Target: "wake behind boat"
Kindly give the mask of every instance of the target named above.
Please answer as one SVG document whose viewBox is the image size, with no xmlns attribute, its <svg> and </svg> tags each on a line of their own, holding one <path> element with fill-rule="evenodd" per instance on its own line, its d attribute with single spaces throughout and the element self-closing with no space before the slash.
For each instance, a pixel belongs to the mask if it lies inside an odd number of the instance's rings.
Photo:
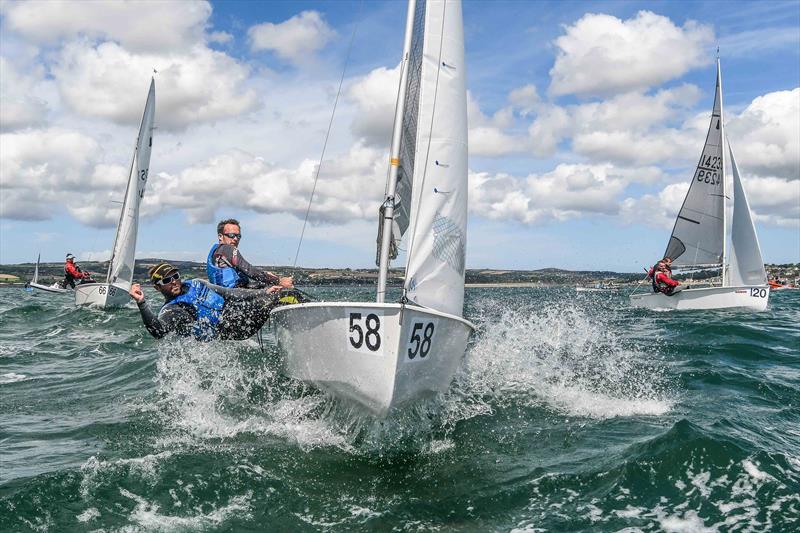
<svg viewBox="0 0 800 533">
<path fill-rule="evenodd" d="M 678 215 L 664 256 L 672 259 L 672 266 L 689 270 L 718 269 L 722 271 L 720 287 L 686 288 L 672 295 L 656 292 L 648 294 L 631 294 L 631 306 L 654 309 L 712 309 L 742 307 L 760 311 L 766 309 L 770 291 L 759 245 L 748 202 L 731 146 L 724 132 L 720 63 L 717 58 L 716 92 L 711 120 L 705 144 L 685 199 Z M 727 189 L 726 169 L 732 172 L 733 213 L 730 228 L 730 250 L 728 245 L 726 208 L 731 200 Z M 725 157 L 724 146 L 727 142 L 729 159 Z"/>
<path fill-rule="evenodd" d="M 307 303 L 276 308 L 271 319 L 288 374 L 383 416 L 391 410 L 446 390 L 462 359 L 474 326 L 463 318 L 464 278 L 467 212 L 467 128 L 465 74 L 461 2 L 409 0 L 400 83 L 393 132 L 385 201 L 380 209 L 378 261 L 379 275 L 376 302 Z M 406 273 L 402 297 L 399 303 L 385 303 L 389 259 L 397 258 L 397 247 L 404 234 L 408 235 Z"/>
<path fill-rule="evenodd" d="M 129 172 L 129 176 L 105 283 L 84 283 L 75 288 L 75 302 L 77 306 L 90 305 L 104 307 L 122 307 L 130 301 L 128 293 L 132 283 L 134 267 L 140 203 L 144 195 L 149 169 L 155 108 L 155 94 L 154 81 L 152 78 Z"/>
</svg>

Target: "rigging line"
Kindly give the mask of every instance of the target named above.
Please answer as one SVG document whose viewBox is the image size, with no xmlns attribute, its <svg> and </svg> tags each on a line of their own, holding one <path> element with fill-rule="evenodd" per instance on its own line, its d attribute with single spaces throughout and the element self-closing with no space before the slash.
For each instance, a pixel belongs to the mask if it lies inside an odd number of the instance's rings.
<svg viewBox="0 0 800 533">
<path fill-rule="evenodd" d="M 359 9 L 349 44 L 338 88 L 333 107 L 328 127 L 326 133 L 318 166 L 315 174 L 314 181 L 301 232 L 292 269 L 296 268 L 300 250 L 304 236 L 319 176 L 322 163 L 326 149 L 341 91 L 353 44 L 358 26 L 361 20 L 361 13 L 363 6 L 364 0 L 359 3 Z"/>
<path fill-rule="evenodd" d="M 438 96 L 438 91 L 440 75 L 442 66 L 442 52 L 444 40 L 444 30 L 446 11 L 446 0 L 444 1 L 442 9 L 442 21 L 440 35 L 440 43 L 438 55 L 436 81 L 434 88 L 433 102 L 431 112 L 431 118 L 422 177 L 419 188 L 419 193 L 416 208 L 417 212 L 422 201 L 422 195 L 424 191 L 424 185 L 427 174 L 427 170 L 432 140 L 432 133 Z M 417 215 L 414 220 L 414 227 L 412 228 L 411 237 L 406 257 L 406 271 L 408 267 L 408 262 L 411 257 L 416 238 L 416 230 L 419 218 Z M 406 299 L 407 288 L 404 281 L 402 294 L 402 298 Z"/>
</svg>

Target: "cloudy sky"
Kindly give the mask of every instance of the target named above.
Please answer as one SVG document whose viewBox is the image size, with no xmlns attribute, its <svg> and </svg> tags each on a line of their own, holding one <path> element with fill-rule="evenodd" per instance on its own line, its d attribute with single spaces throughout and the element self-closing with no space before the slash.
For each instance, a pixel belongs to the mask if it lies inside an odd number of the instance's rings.
<svg viewBox="0 0 800 533">
<path fill-rule="evenodd" d="M 108 258 L 135 138 L 150 78 L 156 68 L 156 124 L 148 186 L 143 205 L 137 256 L 203 260 L 215 237 L 215 222 L 223 216 L 243 221 L 242 252 L 251 262 L 291 265 L 351 38 L 353 45 L 299 260 L 299 266 L 368 267 L 374 263 L 377 210 L 382 198 L 405 17 L 404 2 L 96 1 L 0 1 L 0 263 L 36 260 L 59 261 L 70 251 L 83 260 Z M 639 270 L 662 253 L 704 142 L 713 100 L 716 47 L 721 51 L 727 132 L 742 171 L 766 262 L 800 262 L 800 2 L 510 2 L 464 2 L 469 122 L 470 210 L 467 268 L 544 268 Z"/>
</svg>

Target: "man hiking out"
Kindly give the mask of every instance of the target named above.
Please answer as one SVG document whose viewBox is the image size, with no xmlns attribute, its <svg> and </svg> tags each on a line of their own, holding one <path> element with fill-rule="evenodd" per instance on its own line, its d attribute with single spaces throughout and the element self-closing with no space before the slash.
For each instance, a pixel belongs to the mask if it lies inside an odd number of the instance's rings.
<svg viewBox="0 0 800 533">
<path fill-rule="evenodd" d="M 197 279 L 181 281 L 179 270 L 168 263 L 159 263 L 148 272 L 155 288 L 164 296 L 165 302 L 156 316 L 145 301 L 145 296 L 139 284 L 133 284 L 128 294 L 137 302 L 145 327 L 154 338 L 161 338 L 173 331 L 180 336 L 192 336 L 201 341 L 221 339 L 243 340 L 255 334 L 267 321 L 271 309 L 278 305 L 278 297 L 282 287 L 276 285 L 263 289 L 225 288 Z"/>
</svg>

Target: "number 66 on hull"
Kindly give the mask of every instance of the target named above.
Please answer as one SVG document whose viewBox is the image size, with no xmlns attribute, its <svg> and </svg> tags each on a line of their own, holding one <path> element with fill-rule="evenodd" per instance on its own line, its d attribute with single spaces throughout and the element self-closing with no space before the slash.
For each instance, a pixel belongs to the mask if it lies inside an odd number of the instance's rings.
<svg viewBox="0 0 800 533">
<path fill-rule="evenodd" d="M 284 354 L 285 372 L 292 377 L 308 382 L 325 391 L 355 403 L 378 416 L 384 416 L 393 408 L 446 391 L 464 355 L 469 336 L 474 329 L 472 324 L 460 317 L 413 305 L 370 303 L 329 302 L 304 304 L 281 307 L 274 310 L 271 318 L 279 348 Z"/>
</svg>

